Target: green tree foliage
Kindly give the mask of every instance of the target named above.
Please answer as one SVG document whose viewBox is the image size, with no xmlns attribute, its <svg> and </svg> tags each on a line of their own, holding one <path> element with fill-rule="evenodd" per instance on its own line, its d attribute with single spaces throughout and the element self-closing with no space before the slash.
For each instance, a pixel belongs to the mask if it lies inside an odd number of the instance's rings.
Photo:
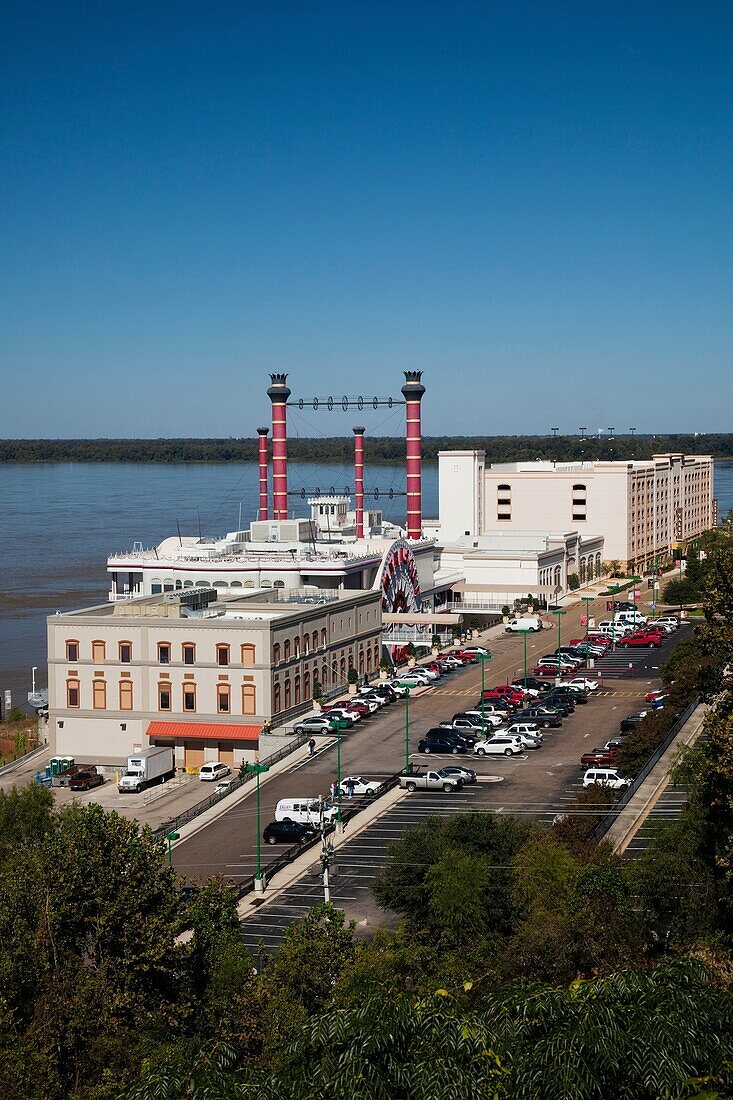
<svg viewBox="0 0 733 1100">
<path fill-rule="evenodd" d="M 20 851 L 29 851 L 42 842 L 53 827 L 54 821 L 53 809 L 54 803 L 52 792 L 35 782 L 23 788 L 13 788 L 8 792 L 0 790 L 0 866 L 8 858 Z"/>
<path fill-rule="evenodd" d="M 430 936 L 445 937 L 452 942 L 481 930 L 503 934 L 512 924 L 514 912 L 509 885 L 511 878 L 511 861 L 529 835 L 530 826 L 513 818 L 502 815 L 463 814 L 448 818 L 430 818 L 405 834 L 402 838 L 390 845 L 385 866 L 373 884 L 373 892 L 379 904 L 404 916 L 413 928 L 425 930 Z M 458 915 L 462 909 L 480 924 L 472 926 Z M 444 923 L 452 913 L 456 918 L 450 925 Z"/>
</svg>

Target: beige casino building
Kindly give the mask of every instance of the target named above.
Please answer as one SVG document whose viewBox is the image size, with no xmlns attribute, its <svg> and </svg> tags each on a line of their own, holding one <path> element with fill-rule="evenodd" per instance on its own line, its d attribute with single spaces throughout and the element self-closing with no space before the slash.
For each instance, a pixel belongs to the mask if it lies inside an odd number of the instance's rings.
<svg viewBox="0 0 733 1100">
<path fill-rule="evenodd" d="M 206 761 L 219 759 L 235 767 L 253 755 L 264 723 L 279 724 L 311 707 L 315 680 L 326 690 L 345 685 L 350 666 L 361 675 L 374 672 L 379 666 L 382 622 L 379 590 L 326 592 L 315 590 L 256 592 L 227 599 L 211 588 L 155 595 L 51 616 L 48 620 L 49 690 L 49 738 L 52 754 L 105 763 L 120 763 L 128 754 L 158 744 L 174 746 L 177 767 L 197 768 Z"/>
</svg>

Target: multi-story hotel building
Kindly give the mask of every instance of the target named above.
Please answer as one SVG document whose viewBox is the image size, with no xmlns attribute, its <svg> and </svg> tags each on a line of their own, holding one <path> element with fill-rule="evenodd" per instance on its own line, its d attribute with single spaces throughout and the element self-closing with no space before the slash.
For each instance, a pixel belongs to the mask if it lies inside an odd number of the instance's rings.
<svg viewBox="0 0 733 1100">
<path fill-rule="evenodd" d="M 382 622 L 379 591 L 262 593 L 221 600 L 216 589 L 194 589 L 186 592 L 156 595 L 52 616 L 48 619 L 49 740 L 54 754 L 115 764 L 130 753 L 157 743 L 174 746 L 177 766 L 193 768 L 216 758 L 236 767 L 256 749 L 263 724 L 279 723 L 310 705 L 315 680 L 326 690 L 345 684 L 351 666 L 362 676 L 379 666 Z"/>
<path fill-rule="evenodd" d="M 711 456 L 661 454 L 644 461 L 572 462 L 518 462 L 487 465 L 484 451 L 440 452 L 439 459 L 440 518 L 433 532 L 443 545 L 462 538 L 500 532 L 531 532 L 571 530 L 603 537 L 605 560 L 617 560 L 628 569 L 643 570 L 669 554 L 671 550 L 710 528 L 714 522 L 713 480 L 714 462 Z M 577 571 L 582 573 L 583 559 L 581 553 Z"/>
</svg>

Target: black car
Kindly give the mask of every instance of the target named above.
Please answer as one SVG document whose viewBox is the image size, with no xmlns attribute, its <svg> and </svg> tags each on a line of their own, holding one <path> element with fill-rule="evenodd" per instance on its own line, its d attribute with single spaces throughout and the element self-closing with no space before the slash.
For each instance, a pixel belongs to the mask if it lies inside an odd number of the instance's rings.
<svg viewBox="0 0 733 1100">
<path fill-rule="evenodd" d="M 429 730 L 420 741 L 418 745 L 418 751 L 425 754 L 436 753 L 445 753 L 456 754 L 469 751 L 470 747 L 465 738 L 454 731 L 444 728 L 434 728 Z"/>
<path fill-rule="evenodd" d="M 301 842 L 313 834 L 315 830 L 310 826 L 291 821 L 273 821 L 266 826 L 263 832 L 263 838 L 265 842 L 272 845 L 279 844 L 286 844 L 293 845 Z"/>
<path fill-rule="evenodd" d="M 543 700 L 544 705 L 550 705 L 550 698 L 558 700 L 566 700 L 573 708 L 578 704 L 582 705 L 587 703 L 588 699 L 585 693 L 575 691 L 572 689 L 561 685 L 554 688 Z"/>
<path fill-rule="evenodd" d="M 552 685 L 547 681 L 536 677 L 528 676 L 526 680 L 526 687 L 533 690 L 537 690 L 544 694 L 550 690 Z M 511 686 L 521 690 L 525 688 L 525 682 L 524 678 L 519 678 L 511 681 Z"/>
<path fill-rule="evenodd" d="M 520 712 L 516 717 L 516 721 L 530 721 L 543 728 L 557 728 L 562 726 L 562 719 L 560 714 L 550 708 L 528 708 Z"/>
<path fill-rule="evenodd" d="M 626 716 L 620 723 L 619 729 L 624 733 L 634 730 L 643 719 L 647 716 L 647 712 L 640 712 Z"/>
</svg>

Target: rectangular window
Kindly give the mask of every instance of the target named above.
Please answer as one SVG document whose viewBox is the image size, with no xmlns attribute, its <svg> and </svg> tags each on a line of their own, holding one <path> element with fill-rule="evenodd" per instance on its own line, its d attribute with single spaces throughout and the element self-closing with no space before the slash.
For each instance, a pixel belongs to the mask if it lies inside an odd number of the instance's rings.
<svg viewBox="0 0 733 1100">
<path fill-rule="evenodd" d="M 171 685 L 168 683 L 160 683 L 158 687 L 158 709 L 161 711 L 171 711 Z"/>
<path fill-rule="evenodd" d="M 230 655 L 230 648 L 228 644 L 218 644 L 216 650 L 217 664 L 220 666 L 225 667 L 229 665 L 230 661 L 229 659 Z"/>
<path fill-rule="evenodd" d="M 66 641 L 66 657 L 69 662 L 77 662 L 79 657 L 79 645 L 77 641 Z"/>
<path fill-rule="evenodd" d="M 106 709 L 106 682 L 103 680 L 93 680 L 93 709 L 102 710 Z"/>
<path fill-rule="evenodd" d="M 255 646 L 251 644 L 243 644 L 241 647 L 241 658 L 243 667 L 252 667 L 255 663 Z"/>
<path fill-rule="evenodd" d="M 119 686 L 119 698 L 120 710 L 125 711 L 133 711 L 133 683 L 129 680 L 122 680 Z"/>
<path fill-rule="evenodd" d="M 122 663 L 130 663 L 132 659 L 132 645 L 128 642 L 119 642 L 119 661 Z"/>
<path fill-rule="evenodd" d="M 104 641 L 96 640 L 92 642 L 92 659 L 94 663 L 104 662 L 106 654 L 106 646 Z"/>
<path fill-rule="evenodd" d="M 183 684 L 183 710 L 186 712 L 195 712 L 196 708 L 196 688 L 194 684 Z"/>
<path fill-rule="evenodd" d="M 171 643 L 163 642 L 158 644 L 158 662 L 161 664 L 169 664 L 171 660 Z"/>
<path fill-rule="evenodd" d="M 230 714 L 230 686 L 221 684 L 217 686 L 217 712 L 221 714 Z"/>
<path fill-rule="evenodd" d="M 502 520 L 511 521 L 511 514 L 507 513 L 497 513 L 497 520 Z"/>
<path fill-rule="evenodd" d="M 73 709 L 79 708 L 80 704 L 79 680 L 67 680 L 67 707 Z"/>
<path fill-rule="evenodd" d="M 183 663 L 187 665 L 193 665 L 195 662 L 195 645 L 192 643 L 184 643 L 182 646 L 182 655 Z"/>
</svg>

